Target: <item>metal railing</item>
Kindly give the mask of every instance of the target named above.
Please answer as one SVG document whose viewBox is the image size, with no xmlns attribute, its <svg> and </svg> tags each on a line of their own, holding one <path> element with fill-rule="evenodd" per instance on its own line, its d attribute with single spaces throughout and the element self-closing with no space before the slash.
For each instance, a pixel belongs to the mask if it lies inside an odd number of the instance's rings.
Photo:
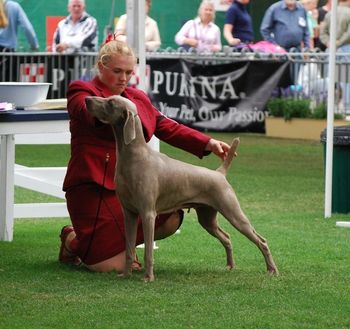
<svg viewBox="0 0 350 329">
<path fill-rule="evenodd" d="M 52 83 L 48 95 L 49 99 L 66 97 L 67 88 L 70 81 L 80 79 L 90 79 L 94 74 L 93 70 L 96 56 L 96 53 L 87 53 L 63 55 L 60 54 L 37 52 L 31 53 L 0 53 L 0 81 L 3 82 L 7 81 L 12 82 L 48 82 Z"/>
<path fill-rule="evenodd" d="M 290 61 L 291 86 L 281 92 L 287 96 L 310 98 L 317 103 L 325 101 L 327 97 L 328 83 L 328 53 L 324 52 L 291 52 L 283 54 L 276 54 L 257 52 L 246 50 L 239 52 L 224 47 L 222 52 L 216 53 L 197 53 L 193 51 L 185 52 L 182 48 L 176 49 L 169 48 L 146 53 L 146 61 L 152 59 L 183 59 L 206 65 L 213 65 L 241 61 Z M 19 53 L 0 53 L 0 81 L 11 81 L 26 82 L 30 81 L 45 82 L 51 82 L 52 86 L 49 91 L 48 98 L 62 98 L 66 97 L 67 88 L 70 81 L 78 79 L 87 80 L 92 78 L 95 74 L 94 66 L 97 54 L 88 52 L 65 55 L 45 52 Z M 337 53 L 335 73 L 336 79 L 336 102 L 340 103 L 346 113 L 350 113 L 350 54 Z"/>
</svg>

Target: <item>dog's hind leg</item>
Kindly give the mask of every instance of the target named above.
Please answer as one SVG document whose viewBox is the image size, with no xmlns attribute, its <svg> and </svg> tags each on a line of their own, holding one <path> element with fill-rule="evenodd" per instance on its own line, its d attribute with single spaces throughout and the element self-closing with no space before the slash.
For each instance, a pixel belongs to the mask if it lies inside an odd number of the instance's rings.
<svg viewBox="0 0 350 329">
<path fill-rule="evenodd" d="M 224 195 L 222 197 L 221 209 L 219 210 L 222 214 L 237 230 L 243 234 L 256 245 L 262 253 L 264 257 L 266 264 L 268 272 L 272 274 L 278 274 L 278 271 L 267 243 L 267 240 L 257 233 L 246 216 L 241 209 L 235 194 L 232 189 L 232 193 L 227 193 Z"/>
<path fill-rule="evenodd" d="M 225 249 L 227 262 L 227 269 L 232 270 L 235 266 L 233 257 L 232 246 L 229 234 L 222 230 L 219 226 L 217 220 L 217 211 L 209 206 L 200 206 L 195 209 L 197 213 L 199 223 L 205 228 L 208 233 L 215 237 L 221 242 Z"/>
</svg>

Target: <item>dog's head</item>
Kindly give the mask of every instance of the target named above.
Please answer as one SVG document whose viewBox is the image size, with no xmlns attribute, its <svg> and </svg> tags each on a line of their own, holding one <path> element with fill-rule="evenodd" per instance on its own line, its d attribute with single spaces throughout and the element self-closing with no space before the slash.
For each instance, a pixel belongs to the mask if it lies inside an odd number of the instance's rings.
<svg viewBox="0 0 350 329">
<path fill-rule="evenodd" d="M 107 98 L 100 97 L 94 96 L 89 96 L 85 98 L 85 100 L 88 112 L 102 122 L 108 124 L 115 126 L 123 127 L 123 132 L 124 140 L 125 144 L 129 144 L 136 137 L 135 126 L 135 117 L 137 114 L 137 110 L 136 106 L 133 102 L 128 99 L 124 97 L 115 95 Z"/>
</svg>

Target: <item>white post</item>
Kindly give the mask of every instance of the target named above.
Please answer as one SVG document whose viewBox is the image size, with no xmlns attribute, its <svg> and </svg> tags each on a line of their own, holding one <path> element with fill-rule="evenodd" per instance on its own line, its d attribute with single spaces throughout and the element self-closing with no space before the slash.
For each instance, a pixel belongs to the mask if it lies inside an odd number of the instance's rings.
<svg viewBox="0 0 350 329">
<path fill-rule="evenodd" d="M 138 57 L 139 75 L 139 83 L 138 88 L 146 92 L 146 60 L 145 37 L 145 21 L 146 17 L 145 12 L 145 0 L 126 0 L 127 12 L 127 40 L 129 45 L 135 50 Z M 159 141 L 154 135 L 149 143 L 150 147 L 155 150 L 159 152 Z M 158 248 L 155 242 L 153 248 L 156 249 Z M 137 247 L 141 248 L 145 248 L 143 244 Z"/>
<path fill-rule="evenodd" d="M 145 1 L 135 0 L 127 0 L 127 41 L 130 46 L 135 50 L 138 57 L 138 63 L 140 75 L 139 88 L 146 92 L 145 88 L 146 74 L 146 63 L 145 40 Z"/>
<path fill-rule="evenodd" d="M 128 44 L 135 50 L 138 57 L 139 75 L 139 88 L 145 92 L 147 92 L 146 87 L 146 60 L 145 37 L 145 21 L 146 17 L 145 10 L 145 1 L 139 0 L 127 0 L 126 4 L 127 6 L 127 36 Z M 149 143 L 150 147 L 155 150 L 159 152 L 159 141 L 154 135 Z"/>
<path fill-rule="evenodd" d="M 332 5 L 330 25 L 330 34 L 329 57 L 329 83 L 328 88 L 327 111 L 327 119 L 326 152 L 326 161 L 325 184 L 325 218 L 331 217 L 332 209 L 332 184 L 333 162 L 333 147 L 334 105 L 335 81 L 335 69 L 336 47 L 335 40 L 336 42 L 336 34 L 337 4 L 337 0 L 332 0 Z"/>
<path fill-rule="evenodd" d="M 0 180 L 2 184 L 0 187 L 0 240 L 7 241 L 13 241 L 13 228 L 14 222 L 13 218 L 14 210 L 14 172 L 15 152 L 15 148 L 14 135 L 2 135 L 0 145 L 0 153 L 1 157 L 0 162 Z"/>
</svg>

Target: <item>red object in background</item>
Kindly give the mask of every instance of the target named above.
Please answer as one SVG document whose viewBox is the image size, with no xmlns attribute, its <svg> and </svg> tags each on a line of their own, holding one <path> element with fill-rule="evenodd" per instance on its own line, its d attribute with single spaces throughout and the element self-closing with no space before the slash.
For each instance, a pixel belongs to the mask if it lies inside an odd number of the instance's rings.
<svg viewBox="0 0 350 329">
<path fill-rule="evenodd" d="M 60 21 L 66 17 L 67 16 L 47 16 L 46 19 L 46 51 L 51 52 L 52 50 L 53 35 L 55 31 L 59 21 Z"/>
</svg>

